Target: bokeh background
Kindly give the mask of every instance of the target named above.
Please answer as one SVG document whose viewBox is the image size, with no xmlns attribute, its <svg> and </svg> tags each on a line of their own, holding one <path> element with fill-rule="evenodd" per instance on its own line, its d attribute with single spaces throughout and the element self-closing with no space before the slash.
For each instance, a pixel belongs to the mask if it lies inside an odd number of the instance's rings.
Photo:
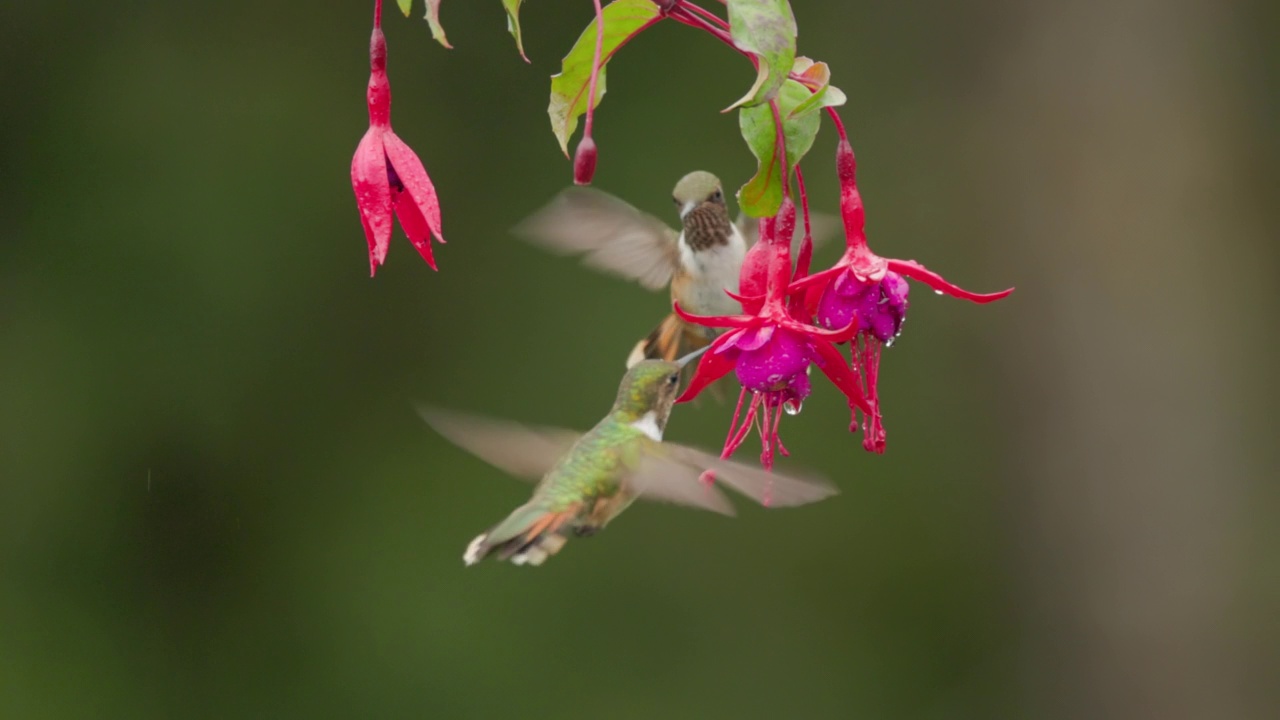
<svg viewBox="0 0 1280 720">
<path fill-rule="evenodd" d="M 1019 286 L 1012 299 L 982 308 L 916 289 L 906 334 L 883 359 L 889 453 L 870 457 L 845 430 L 845 408 L 826 383 L 783 433 L 798 462 L 835 478 L 843 495 L 815 507 L 773 513 L 747 507 L 733 520 L 662 506 L 636 507 L 595 540 L 578 542 L 539 570 L 460 563 L 465 542 L 522 500 L 529 489 L 430 434 L 410 408 L 418 399 L 520 420 L 586 428 L 608 408 L 629 345 L 663 313 L 664 299 L 514 241 L 506 230 L 570 181 L 545 117 L 547 77 L 591 15 L 589 2 L 528 2 L 524 17 L 529 66 L 517 57 L 498 2 L 446 2 L 442 11 L 455 51 L 434 45 L 421 18 L 386 17 L 396 130 L 421 154 L 440 191 L 448 243 L 433 274 L 397 231 L 386 267 L 371 281 L 347 168 L 362 132 L 371 4 L 225 2 L 5 3 L 0 10 L 0 716 L 7 718 L 577 718 L 1274 718 L 1280 597 L 1276 525 L 1277 163 L 1280 159 L 1276 4 L 1210 0 L 1043 2 L 795 2 L 803 53 L 828 61 L 843 90 L 876 250 L 918 260 L 977 291 Z M 710 39 L 675 23 L 655 26 L 615 58 L 596 128 L 602 156 L 596 184 L 654 213 L 669 213 L 669 186 L 688 169 L 710 168 L 736 188 L 755 168 L 726 107 L 753 79 L 745 61 Z M 718 447 L 732 407 L 705 403 L 676 411 L 670 438 Z M 825 126 L 805 168 L 815 209 L 836 210 L 832 130 Z"/>
</svg>

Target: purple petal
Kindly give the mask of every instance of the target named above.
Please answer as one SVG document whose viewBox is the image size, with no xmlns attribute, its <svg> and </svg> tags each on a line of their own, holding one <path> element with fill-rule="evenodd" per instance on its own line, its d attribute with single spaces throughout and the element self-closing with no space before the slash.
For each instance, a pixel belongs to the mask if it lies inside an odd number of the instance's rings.
<svg viewBox="0 0 1280 720">
<path fill-rule="evenodd" d="M 760 392 L 770 392 L 784 389 L 798 375 L 804 372 L 809 365 L 811 349 L 807 340 L 801 334 L 778 327 L 768 342 L 757 349 L 742 352 L 737 361 L 735 371 L 740 383 L 749 390 Z"/>
<path fill-rule="evenodd" d="M 753 329 L 745 330 L 739 337 L 734 340 L 734 346 L 741 351 L 754 351 L 759 349 L 767 343 L 772 337 L 774 333 L 774 326 L 766 324 Z"/>
</svg>

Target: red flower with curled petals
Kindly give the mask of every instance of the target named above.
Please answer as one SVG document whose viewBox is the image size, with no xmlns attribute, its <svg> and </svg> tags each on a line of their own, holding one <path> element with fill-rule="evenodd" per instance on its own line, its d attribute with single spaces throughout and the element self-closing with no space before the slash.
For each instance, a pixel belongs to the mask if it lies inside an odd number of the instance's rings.
<svg viewBox="0 0 1280 720">
<path fill-rule="evenodd" d="M 786 301 L 786 289 L 792 274 L 789 243 L 795 226 L 795 205 L 787 195 L 774 224 L 762 225 L 762 238 L 753 249 L 758 254 L 743 266 L 740 289 L 758 282 L 762 268 L 766 276 L 766 293 L 743 306 L 755 309 L 755 315 L 723 316 L 697 316 L 688 314 L 676 303 L 673 309 L 685 322 L 730 330 L 719 336 L 700 360 L 689 386 L 676 402 L 687 402 L 732 369 L 743 387 L 722 455 L 727 458 L 736 450 L 754 426 L 760 432 L 762 445 L 761 464 L 771 469 L 775 450 L 787 454 L 777 431 L 784 410 L 795 414 L 810 391 L 808 373 L 813 363 L 847 396 L 850 406 L 870 415 L 874 410 L 864 397 L 861 384 L 834 344 L 849 341 L 857 332 L 856 320 L 841 330 L 825 330 L 794 318 Z M 744 417 L 741 411 L 747 392 L 753 396 Z"/>
<path fill-rule="evenodd" d="M 841 137 L 837 150 L 837 172 L 841 188 L 841 213 L 846 235 L 847 249 L 839 261 L 829 269 L 797 279 L 788 289 L 788 294 L 803 297 L 808 311 L 817 315 L 819 323 L 828 327 L 842 327 L 851 322 L 860 328 L 855 341 L 851 342 L 853 362 L 873 411 L 864 414 L 861 423 L 864 435 L 864 447 L 875 452 L 884 452 L 884 437 L 877 387 L 881 346 L 890 344 L 900 331 L 907 307 L 907 285 L 903 277 L 922 282 L 938 292 L 979 303 L 988 303 L 1008 296 L 1014 288 L 991 294 L 973 293 L 952 284 L 914 261 L 882 258 L 869 249 L 865 231 L 865 210 L 856 183 L 856 159 L 837 117 L 837 130 Z M 855 409 L 853 425 L 859 424 Z"/>
<path fill-rule="evenodd" d="M 411 242 L 432 269 L 437 269 L 432 253 L 431 236 L 442 243 L 440 207 L 435 189 L 423 165 L 414 151 L 392 131 L 390 120 L 391 95 L 386 70 L 386 42 L 380 27 L 381 2 L 375 9 L 375 20 L 370 49 L 371 71 L 367 94 L 370 127 L 359 144 L 352 161 L 351 179 L 368 245 L 371 277 L 384 261 L 390 244 L 394 214 Z"/>
</svg>

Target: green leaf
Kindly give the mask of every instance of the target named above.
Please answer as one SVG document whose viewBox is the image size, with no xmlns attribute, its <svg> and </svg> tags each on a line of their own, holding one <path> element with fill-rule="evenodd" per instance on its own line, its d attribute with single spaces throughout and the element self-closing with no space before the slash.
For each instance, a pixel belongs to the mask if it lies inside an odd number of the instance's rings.
<svg viewBox="0 0 1280 720">
<path fill-rule="evenodd" d="M 759 60 L 758 77 L 748 93 L 728 108 L 759 105 L 774 98 L 786 79 L 795 59 L 797 28 L 788 0 L 728 0 L 727 4 L 731 38 L 739 49 L 754 54 Z"/>
<path fill-rule="evenodd" d="M 776 150 L 776 129 L 771 109 L 767 104 L 743 108 L 738 112 L 741 133 L 758 161 L 758 171 L 738 192 L 739 208 L 752 217 L 768 217 L 776 214 L 782 202 L 782 170 Z M 809 89 L 795 80 L 786 80 L 777 96 L 780 116 L 783 120 L 783 129 L 789 167 L 794 167 L 811 148 L 820 124 L 820 116 L 811 112 L 801 115 L 793 115 L 794 110 L 812 96 Z"/>
<path fill-rule="evenodd" d="M 413 0 L 397 0 L 398 5 L 405 17 L 409 16 L 411 12 Z"/>
<path fill-rule="evenodd" d="M 799 117 L 826 107 L 844 105 L 847 99 L 844 93 L 830 84 L 830 70 L 825 62 L 815 62 L 804 56 L 797 57 L 791 72 L 803 78 L 802 83 L 808 87 L 812 93 L 811 96 L 790 112 L 789 117 Z"/>
<path fill-rule="evenodd" d="M 568 156 L 568 140 L 576 129 L 579 117 L 586 112 L 589 92 L 589 84 L 596 42 L 596 23 L 594 19 L 580 36 L 562 62 L 561 73 L 552 76 L 550 102 L 548 108 L 552 128 L 564 153 Z M 604 34 L 596 98 L 596 107 L 605 94 L 605 64 L 615 51 L 637 34 L 660 19 L 660 8 L 650 0 L 616 0 L 603 8 Z"/>
<path fill-rule="evenodd" d="M 426 13 L 425 17 L 430 27 L 434 39 L 446 48 L 453 49 L 446 37 L 445 32 L 439 21 L 439 7 L 442 0 L 426 0 Z M 397 0 L 402 2 L 402 8 L 404 0 Z"/>
<path fill-rule="evenodd" d="M 508 30 L 515 40 L 519 53 L 526 63 L 530 62 L 524 51 L 522 42 L 520 22 L 519 21 L 519 10 L 522 0 L 502 0 L 507 16 Z"/>
</svg>

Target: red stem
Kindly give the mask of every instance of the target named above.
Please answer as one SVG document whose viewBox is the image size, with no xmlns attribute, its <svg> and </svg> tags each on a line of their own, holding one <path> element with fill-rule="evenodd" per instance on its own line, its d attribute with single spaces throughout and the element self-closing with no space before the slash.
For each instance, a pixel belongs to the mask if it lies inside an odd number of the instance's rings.
<svg viewBox="0 0 1280 720">
<path fill-rule="evenodd" d="M 667 16 L 683 24 L 706 31 L 750 60 L 754 67 L 758 67 L 758 59 L 752 54 L 737 47 L 728 33 L 710 24 L 703 18 L 688 11 L 681 5 L 676 5 Z"/>
<path fill-rule="evenodd" d="M 721 28 L 726 30 L 730 27 L 728 22 L 706 9 L 694 3 L 687 0 L 679 0 L 678 5 L 686 10 L 690 10 L 700 15 L 704 18 L 712 22 Z"/>
<path fill-rule="evenodd" d="M 784 130 L 778 105 L 776 100 L 770 100 L 769 104 L 774 120 L 776 137 L 775 142 L 781 166 L 782 189 L 784 198 L 790 197 L 790 169 L 788 163 Z M 791 240 L 790 236 L 784 239 L 789 248 Z"/>
<path fill-rule="evenodd" d="M 843 142 L 848 140 L 844 125 L 835 108 L 829 105 L 826 109 L 834 124 L 839 137 Z"/>
<path fill-rule="evenodd" d="M 800 165 L 795 166 L 795 173 L 799 196 L 801 201 L 801 207 L 805 233 L 804 238 L 805 243 L 812 243 L 809 207 L 807 201 L 807 196 Z"/>
<path fill-rule="evenodd" d="M 596 16 L 596 24 L 597 28 L 592 70 L 590 77 L 588 103 L 584 128 L 584 138 L 591 138 L 592 134 L 594 110 L 597 94 L 597 86 L 604 35 L 604 29 L 603 12 L 600 0 L 593 0 Z M 377 0 L 380 8 L 381 0 Z"/>
<path fill-rule="evenodd" d="M 744 386 L 741 390 L 731 423 L 722 451 L 722 459 L 726 459 L 731 452 L 730 447 L 733 441 L 742 409 L 743 401 L 747 391 Z"/>
<path fill-rule="evenodd" d="M 374 29 L 380 28 L 382 11 L 382 0 L 375 0 L 374 25 Z"/>
</svg>

